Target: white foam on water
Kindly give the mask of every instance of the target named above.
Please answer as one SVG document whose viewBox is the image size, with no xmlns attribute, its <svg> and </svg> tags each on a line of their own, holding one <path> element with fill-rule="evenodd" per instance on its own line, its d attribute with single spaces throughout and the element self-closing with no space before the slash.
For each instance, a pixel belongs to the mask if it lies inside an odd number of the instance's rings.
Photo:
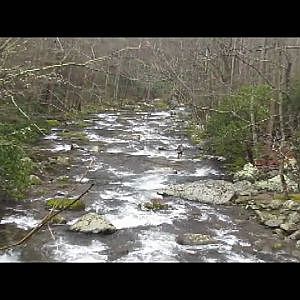
<svg viewBox="0 0 300 300">
<path fill-rule="evenodd" d="M 109 148 L 105 151 L 108 153 L 115 154 L 120 153 L 124 153 L 124 149 L 123 149 L 119 147 L 115 147 L 113 148 Z"/>
<path fill-rule="evenodd" d="M 113 122 L 117 120 L 118 116 L 117 115 L 119 114 L 105 113 L 101 113 L 96 115 L 98 116 L 96 117 L 103 119 L 108 122 Z"/>
<path fill-rule="evenodd" d="M 0 261 L 1 263 L 18 262 L 20 261 L 20 252 L 15 250 L 13 251 L 10 250 L 10 251 L 3 253 L 5 254 L 0 255 Z"/>
<path fill-rule="evenodd" d="M 54 133 L 52 133 L 48 135 L 43 138 L 45 140 L 56 140 L 61 139 L 57 134 L 55 131 Z"/>
<path fill-rule="evenodd" d="M 214 168 L 198 168 L 200 169 L 196 169 L 195 173 L 194 173 L 190 175 L 197 176 L 206 176 L 210 174 L 217 175 L 219 175 L 219 172 L 218 171 L 213 169 Z"/>
<path fill-rule="evenodd" d="M 0 222 L 0 224 L 12 224 L 12 223 L 16 224 L 18 228 L 24 229 L 26 230 L 35 227 L 40 221 L 33 218 L 33 216 L 28 216 L 14 215 L 10 215 L 12 216 L 5 217 L 4 216 Z"/>
<path fill-rule="evenodd" d="M 249 262 L 247 263 L 260 262 L 264 262 L 264 261 L 259 259 L 256 257 L 252 255 L 246 255 L 248 256 L 238 254 L 233 252 L 231 252 L 226 255 L 227 261 L 228 262 L 239 262 L 244 263 Z"/>
<path fill-rule="evenodd" d="M 55 241 L 56 242 L 50 246 L 53 248 L 53 253 L 55 257 L 55 260 L 59 261 L 70 262 L 103 262 L 107 261 L 107 255 L 100 253 L 108 248 L 101 242 L 96 240 L 92 240 L 90 244 L 86 246 L 75 245 L 68 243 L 69 242 L 60 236 L 59 239 Z"/>
<path fill-rule="evenodd" d="M 94 162 L 91 167 L 90 170 L 90 172 L 94 172 L 100 169 L 103 169 L 104 167 L 106 165 L 101 162 Z"/>
<path fill-rule="evenodd" d="M 76 175 L 74 178 L 76 183 L 77 182 L 86 183 L 90 181 L 90 179 L 86 177 L 81 178 L 83 177 L 80 175 Z"/>
<path fill-rule="evenodd" d="M 69 144 L 54 144 L 54 148 L 50 149 L 48 149 L 52 152 L 67 151 L 71 150 L 71 145 Z"/>
<path fill-rule="evenodd" d="M 171 113 L 168 111 L 162 111 L 160 112 L 155 112 L 151 113 L 151 117 L 154 116 L 167 117 L 171 116 Z"/>
<path fill-rule="evenodd" d="M 85 131 L 87 136 L 90 141 L 99 141 L 104 142 L 109 144 L 114 143 L 128 143 L 128 141 L 125 141 L 120 139 L 108 137 L 104 137 L 96 134 Z"/>
<path fill-rule="evenodd" d="M 105 214 L 105 216 L 111 223 L 115 225 L 117 229 L 128 228 L 132 228 L 142 226 L 157 226 L 163 224 L 172 224 L 174 220 L 179 219 L 187 219 L 185 206 L 180 204 L 172 204 L 171 209 L 158 211 L 144 210 L 140 209 L 137 205 L 146 202 L 144 201 L 149 201 L 149 196 L 137 195 L 132 196 L 127 196 L 123 197 L 124 205 L 120 206 L 117 212 Z"/>
<path fill-rule="evenodd" d="M 152 262 L 156 261 L 165 262 L 178 262 L 176 251 L 177 249 L 177 244 L 175 240 L 175 236 L 169 233 L 164 233 L 159 231 L 149 230 L 143 230 L 139 233 L 139 237 L 142 247 L 134 251 L 130 252 L 126 257 L 125 255 L 117 261 L 132 262 L 139 262 L 137 261 L 146 262 Z"/>
<path fill-rule="evenodd" d="M 165 188 L 168 185 L 163 183 L 167 180 L 166 176 L 153 174 L 149 174 L 151 175 L 142 176 L 138 178 L 131 180 L 133 181 L 124 182 L 123 185 L 126 186 L 132 187 L 138 190 L 153 190 Z"/>
</svg>

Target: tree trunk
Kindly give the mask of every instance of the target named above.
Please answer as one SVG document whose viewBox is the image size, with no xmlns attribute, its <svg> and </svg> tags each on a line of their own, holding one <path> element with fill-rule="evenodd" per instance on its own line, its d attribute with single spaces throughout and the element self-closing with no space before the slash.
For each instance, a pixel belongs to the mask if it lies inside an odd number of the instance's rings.
<svg viewBox="0 0 300 300">
<path fill-rule="evenodd" d="M 279 153 L 280 157 L 279 158 L 279 171 L 283 192 L 285 200 L 286 199 L 288 199 L 288 189 L 284 173 L 284 165 L 285 157 L 284 153 L 285 147 L 285 139 L 286 141 L 284 125 L 283 106 L 283 97 L 281 89 L 281 69 L 279 69 L 278 83 L 279 113 L 279 122 L 281 138 L 280 140 Z M 282 62 L 282 59 L 281 48 L 279 51 L 279 58 L 278 62 L 280 66 Z"/>
</svg>

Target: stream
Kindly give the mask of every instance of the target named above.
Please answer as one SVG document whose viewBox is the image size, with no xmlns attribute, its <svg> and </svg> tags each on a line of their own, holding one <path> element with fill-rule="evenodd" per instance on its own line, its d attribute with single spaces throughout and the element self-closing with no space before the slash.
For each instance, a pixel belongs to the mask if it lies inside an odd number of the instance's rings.
<svg viewBox="0 0 300 300">
<path fill-rule="evenodd" d="M 270 246 L 277 241 L 272 231 L 250 219 L 248 211 L 236 206 L 213 206 L 172 197 L 163 198 L 163 201 L 171 205 L 172 209 L 159 211 L 143 211 L 137 205 L 158 197 L 156 191 L 171 184 L 210 178 L 227 178 L 223 173 L 221 162 L 216 159 L 199 159 L 199 150 L 189 141 L 184 132 L 184 126 L 189 116 L 181 107 L 177 111 L 149 112 L 117 111 L 90 115 L 88 119 L 84 120 L 87 126 L 81 129 L 87 134 L 88 140 L 78 142 L 79 148 L 70 151 L 70 142 L 60 137 L 59 132 L 64 128 L 53 128 L 51 133 L 39 142 L 40 152 L 47 156 L 56 155 L 67 155 L 72 158 L 71 165 L 57 170 L 57 176 L 68 175 L 73 182 L 78 182 L 89 167 L 89 170 L 78 185 L 83 191 L 90 182 L 96 184 L 84 198 L 86 212 L 95 212 L 103 214 L 118 229 L 116 233 L 109 235 L 88 234 L 73 232 L 67 229 L 83 212 L 69 211 L 63 214 L 69 222 L 65 225 L 52 225 L 44 228 L 36 234 L 23 246 L 0 254 L 0 262 L 186 262 L 277 262 L 300 261 L 286 249 L 275 251 Z M 17 202 L 0 201 L 0 244 L 7 244 L 20 238 L 39 222 L 47 212 L 44 203 L 46 197 L 40 196 Z M 176 243 L 176 236 L 185 233 L 201 233 L 210 235 L 215 240 L 214 244 L 196 246 L 180 245 Z M 176 149 L 180 143 L 184 147 L 183 156 L 178 159 Z M 65 191 L 56 191 L 51 196 L 62 195 Z"/>
</svg>

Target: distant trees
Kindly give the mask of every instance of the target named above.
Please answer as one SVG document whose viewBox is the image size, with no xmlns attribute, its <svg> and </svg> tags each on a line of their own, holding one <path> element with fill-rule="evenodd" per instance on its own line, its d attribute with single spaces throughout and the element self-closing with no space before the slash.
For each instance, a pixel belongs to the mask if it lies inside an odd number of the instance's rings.
<svg viewBox="0 0 300 300">
<path fill-rule="evenodd" d="M 210 130 L 206 133 L 212 137 L 214 132 L 214 145 L 223 140 L 222 135 L 226 135 L 234 139 L 239 135 L 243 139 L 243 146 L 235 150 L 241 154 L 236 167 L 246 160 L 250 161 L 266 152 L 276 151 L 282 167 L 286 159 L 285 149 L 292 147 L 297 148 L 295 136 L 299 133 L 299 88 L 300 62 L 299 58 L 300 38 L 213 38 L 0 38 L 0 124 L 3 128 L 9 124 L 23 124 L 22 127 L 30 126 L 37 132 L 41 131 L 37 123 L 40 114 L 49 115 L 63 114 L 101 107 L 120 107 L 127 103 L 147 102 L 155 97 L 170 103 L 180 102 L 193 110 L 194 123 Z M 224 149 L 213 149 L 218 152 L 224 152 L 229 139 L 225 139 Z M 242 119 L 232 115 L 234 106 L 235 111 Z M 218 109 L 229 113 L 217 113 Z M 276 136 L 280 136 L 279 142 L 275 142 Z M 282 178 L 284 182 L 284 172 L 282 168 Z M 235 129 L 241 125 L 240 131 Z M 265 150 L 257 150 L 258 146 Z M 262 98 L 257 96 L 261 93 Z"/>
</svg>

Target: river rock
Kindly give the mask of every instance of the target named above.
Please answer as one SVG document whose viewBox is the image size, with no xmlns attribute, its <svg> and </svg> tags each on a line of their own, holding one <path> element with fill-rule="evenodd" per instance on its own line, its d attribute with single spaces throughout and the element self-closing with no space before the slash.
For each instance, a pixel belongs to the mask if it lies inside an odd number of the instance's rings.
<svg viewBox="0 0 300 300">
<path fill-rule="evenodd" d="M 242 196 L 250 196 L 257 195 L 258 191 L 257 190 L 253 188 L 253 186 L 251 182 L 246 180 L 241 180 L 243 181 L 238 181 L 233 184 L 234 188 L 235 191 L 237 195 Z"/>
<path fill-rule="evenodd" d="M 187 200 L 197 201 L 205 203 L 218 204 L 226 204 L 235 197 L 235 191 L 232 183 L 227 181 L 221 180 L 202 180 L 189 183 L 174 185 L 169 186 L 169 187 L 158 192 L 158 194 L 183 198 Z"/>
<path fill-rule="evenodd" d="M 273 200 L 269 203 L 265 205 L 267 205 L 267 208 L 269 208 L 273 210 L 276 210 L 282 207 L 282 201 L 280 200 Z"/>
<path fill-rule="evenodd" d="M 70 158 L 66 156 L 58 156 L 56 160 L 57 164 L 66 165 L 68 165 L 70 162 Z"/>
<path fill-rule="evenodd" d="M 286 232 L 282 229 L 280 228 L 276 228 L 273 230 L 274 234 L 276 234 L 279 238 L 283 238 L 284 236 L 284 232 Z"/>
<path fill-rule="evenodd" d="M 278 226 L 285 221 L 286 217 L 286 216 L 280 214 L 280 215 L 273 214 L 266 211 L 255 210 L 255 212 L 259 219 L 262 223 L 266 224 L 266 222 L 272 220 L 277 222 L 269 223 L 268 224 L 272 224 L 279 223 L 279 225 Z M 275 226 L 271 226 L 269 227 L 273 227 Z M 266 225 L 268 226 L 270 225 Z"/>
<path fill-rule="evenodd" d="M 283 191 L 281 182 L 280 175 L 278 175 L 270 179 L 258 181 L 253 184 L 254 186 L 257 190 L 263 190 L 273 192 L 281 192 Z M 298 190 L 298 186 L 296 182 L 286 177 L 286 181 L 289 189 L 289 191 L 295 192 Z"/>
<path fill-rule="evenodd" d="M 281 230 L 282 229 L 289 234 L 293 233 L 293 232 L 297 231 L 298 227 L 295 223 L 290 223 L 286 222 L 288 223 L 284 223 L 280 225 Z"/>
<path fill-rule="evenodd" d="M 29 178 L 30 184 L 33 185 L 41 185 L 42 183 L 42 181 L 38 176 L 34 175 L 30 175 Z"/>
<path fill-rule="evenodd" d="M 50 224 L 66 224 L 67 222 L 65 218 L 61 216 L 57 215 L 55 216 L 52 218 L 51 217 Z"/>
<path fill-rule="evenodd" d="M 215 243 L 215 241 L 210 237 L 208 235 L 202 234 L 186 233 L 188 234 L 184 234 L 180 235 L 176 238 L 176 242 L 179 244 L 184 245 L 205 245 L 213 243 Z"/>
<path fill-rule="evenodd" d="M 269 227 L 274 228 L 274 227 L 278 227 L 282 224 L 282 220 L 278 219 L 272 219 L 274 220 L 270 219 L 272 220 L 267 220 L 264 224 Z"/>
<path fill-rule="evenodd" d="M 148 202 L 143 203 L 145 204 L 140 204 L 139 207 L 140 208 L 143 210 L 150 210 L 155 211 L 162 210 L 166 210 L 171 208 L 171 206 L 165 203 L 163 203 L 162 204 L 161 199 L 153 199 Z"/>
<path fill-rule="evenodd" d="M 298 230 L 296 231 L 289 236 L 288 238 L 294 240 L 300 240 L 300 230 Z"/>
<path fill-rule="evenodd" d="M 290 210 L 297 210 L 298 206 L 299 208 L 299 203 L 298 205 L 295 201 L 291 200 L 289 200 L 285 201 L 282 205 L 282 207 L 287 209 Z"/>
<path fill-rule="evenodd" d="M 250 196 L 246 196 L 242 195 L 244 196 L 238 196 L 235 200 L 234 198 L 234 203 L 239 204 L 246 204 L 253 198 Z"/>
<path fill-rule="evenodd" d="M 281 242 L 276 242 L 272 245 L 272 249 L 275 250 L 281 250 L 284 246 L 285 245 Z"/>
<path fill-rule="evenodd" d="M 299 239 L 296 243 L 296 246 L 294 246 L 298 249 L 300 249 L 300 241 Z"/>
<path fill-rule="evenodd" d="M 235 173 L 233 179 L 235 181 L 247 180 L 248 181 L 253 183 L 258 178 L 259 174 L 259 170 L 254 166 L 250 163 L 246 163 L 248 164 L 245 164 L 242 170 Z"/>
<path fill-rule="evenodd" d="M 289 214 L 288 217 L 288 221 L 291 223 L 299 223 L 300 219 L 300 214 L 297 212 L 293 212 Z"/>
<path fill-rule="evenodd" d="M 76 223 L 70 226 L 70 230 L 75 231 L 77 231 L 87 233 L 96 233 L 111 234 L 115 232 L 116 230 L 115 226 L 110 223 L 109 222 L 109 221 L 105 219 L 105 217 L 96 213 L 88 213 L 84 215 L 76 222 Z"/>
</svg>

